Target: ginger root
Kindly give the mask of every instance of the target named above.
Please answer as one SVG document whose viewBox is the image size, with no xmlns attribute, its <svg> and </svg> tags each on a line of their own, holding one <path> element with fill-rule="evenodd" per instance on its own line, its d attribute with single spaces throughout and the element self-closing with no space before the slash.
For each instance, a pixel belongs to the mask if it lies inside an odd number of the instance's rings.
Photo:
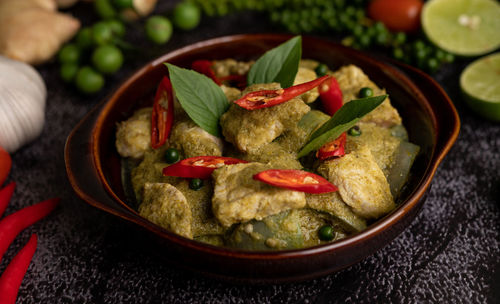
<svg viewBox="0 0 500 304">
<path fill-rule="evenodd" d="M 63 14 L 56 11 L 56 2 L 53 0 L 0 0 L 0 53 L 10 58 L 32 64 L 39 64 L 46 61 L 56 54 L 62 44 L 72 38 L 76 33 L 80 26 L 80 22 L 76 19 L 66 14 Z"/>
</svg>

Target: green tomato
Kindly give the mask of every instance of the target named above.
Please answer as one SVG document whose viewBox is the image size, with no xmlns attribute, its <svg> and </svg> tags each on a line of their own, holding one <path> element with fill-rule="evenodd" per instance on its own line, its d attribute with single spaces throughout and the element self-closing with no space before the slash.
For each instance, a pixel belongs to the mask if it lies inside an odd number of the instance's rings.
<svg viewBox="0 0 500 304">
<path fill-rule="evenodd" d="M 71 83 L 74 79 L 79 69 L 79 66 L 75 63 L 63 63 L 60 68 L 60 76 L 63 81 L 67 83 Z"/>
<path fill-rule="evenodd" d="M 93 37 L 92 28 L 88 27 L 86 27 L 81 29 L 78 33 L 76 37 L 76 43 L 82 50 L 90 48 L 93 44 Z"/>
<path fill-rule="evenodd" d="M 124 23 L 116 19 L 112 19 L 107 21 L 106 22 L 108 26 L 111 30 L 113 35 L 116 37 L 122 37 L 125 35 L 126 29 Z"/>
<path fill-rule="evenodd" d="M 84 66 L 77 72 L 75 80 L 76 87 L 82 92 L 86 94 L 92 94 L 97 92 L 103 88 L 105 81 L 103 76 L 99 73 L 89 66 Z"/>
<path fill-rule="evenodd" d="M 158 15 L 150 17 L 146 22 L 145 27 L 146 34 L 149 39 L 153 42 L 157 44 L 163 44 L 167 42 L 170 38 L 172 34 L 172 24 L 168 18 L 161 16 Z"/>
<path fill-rule="evenodd" d="M 113 33 L 111 27 L 105 22 L 101 21 L 94 24 L 92 28 L 93 40 L 95 44 L 99 45 L 103 45 L 111 42 L 113 37 Z"/>
<path fill-rule="evenodd" d="M 362 98 L 372 97 L 374 93 L 372 89 L 368 87 L 364 87 L 360 89 L 359 93 L 359 97 Z"/>
<path fill-rule="evenodd" d="M 100 72 L 104 74 L 111 74 L 117 71 L 122 66 L 123 62 L 123 55 L 119 48 L 115 46 L 111 45 L 104 45 L 97 47 L 94 51 L 92 55 L 92 62 L 95 68 Z"/>
<path fill-rule="evenodd" d="M 320 77 L 326 75 L 326 74 L 328 71 L 328 66 L 325 64 L 321 63 L 316 67 L 315 71 L 317 75 L 318 76 Z"/>
<path fill-rule="evenodd" d="M 99 16 L 103 19 L 110 19 L 115 17 L 116 15 L 116 11 L 110 1 L 111 0 L 95 0 L 94 2 L 94 6 L 95 10 Z"/>
<path fill-rule="evenodd" d="M 165 161 L 169 164 L 173 164 L 179 161 L 180 159 L 180 155 L 178 150 L 174 148 L 168 148 L 165 152 Z"/>
<path fill-rule="evenodd" d="M 321 240 L 325 241 L 329 241 L 333 240 L 335 233 L 332 226 L 328 225 L 324 225 L 326 226 L 322 226 L 318 231 L 318 235 L 320 239 Z"/>
<path fill-rule="evenodd" d="M 176 5 L 173 12 L 173 22 L 175 26 L 181 29 L 186 30 L 190 30 L 195 28 L 199 24 L 201 16 L 201 12 L 198 6 L 193 3 L 184 1 Z"/>
<path fill-rule="evenodd" d="M 79 61 L 80 55 L 80 51 L 79 47 L 75 44 L 74 43 L 71 43 L 64 45 L 59 52 L 58 57 L 60 63 L 76 63 Z"/>
<path fill-rule="evenodd" d="M 203 180 L 198 178 L 194 178 L 190 180 L 189 184 L 189 188 L 196 191 L 201 189 L 203 186 Z"/>
<path fill-rule="evenodd" d="M 133 8 L 133 0 L 112 0 L 112 4 L 115 5 L 113 6 L 119 9 Z"/>
</svg>

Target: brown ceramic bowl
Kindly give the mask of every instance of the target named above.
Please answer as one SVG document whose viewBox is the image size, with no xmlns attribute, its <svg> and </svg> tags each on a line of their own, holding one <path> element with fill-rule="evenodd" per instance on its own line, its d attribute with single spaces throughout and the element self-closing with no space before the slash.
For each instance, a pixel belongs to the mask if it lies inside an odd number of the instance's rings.
<svg viewBox="0 0 500 304">
<path fill-rule="evenodd" d="M 438 166 L 456 139 L 459 129 L 459 119 L 453 104 L 439 85 L 425 74 L 408 66 L 377 61 L 364 54 L 340 45 L 309 37 L 303 37 L 303 58 L 311 58 L 325 63 L 334 69 L 346 64 L 355 64 L 362 68 L 371 79 L 390 94 L 393 105 L 398 109 L 409 132 L 410 140 L 421 147 L 421 152 L 412 169 L 410 179 L 396 209 L 361 232 L 339 241 L 315 247 L 296 250 L 269 252 L 249 252 L 211 246 L 178 236 L 144 219 L 127 203 L 120 177 L 120 159 L 114 147 L 116 123 L 129 117 L 137 107 L 152 103 L 152 95 L 161 78 L 168 71 L 162 63 L 166 61 L 179 66 L 189 67 L 191 62 L 197 59 L 216 59 L 233 58 L 243 60 L 256 59 L 267 50 L 290 38 L 286 35 L 259 34 L 255 35 L 239 35 L 219 38 L 197 43 L 169 53 L 151 62 L 132 76 L 108 99 L 99 104 L 77 125 L 68 138 L 65 149 L 65 159 L 68 177 L 77 195 L 89 204 L 137 225 L 151 232 L 155 240 L 159 240 L 158 249 L 166 253 L 169 259 L 189 268 L 220 277 L 257 282 L 279 282 L 306 279 L 324 275 L 354 264 L 387 244 L 409 225 L 423 204 L 423 197 Z"/>
</svg>

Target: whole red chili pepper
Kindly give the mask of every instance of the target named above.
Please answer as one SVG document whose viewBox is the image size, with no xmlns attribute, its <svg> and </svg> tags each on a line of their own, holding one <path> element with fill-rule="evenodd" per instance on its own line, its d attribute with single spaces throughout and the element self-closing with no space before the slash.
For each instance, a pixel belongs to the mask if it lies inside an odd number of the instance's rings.
<svg viewBox="0 0 500 304">
<path fill-rule="evenodd" d="M 221 80 L 216 76 L 214 71 L 212 69 L 213 62 L 208 60 L 197 60 L 192 63 L 191 68 L 196 71 L 212 79 L 217 85 L 221 85 Z"/>
<path fill-rule="evenodd" d="M 254 179 L 268 184 L 274 186 L 291 190 L 315 194 L 333 192 L 337 191 L 338 188 L 322 177 L 313 173 L 300 170 L 290 170 L 270 169 L 258 173 L 253 176 Z"/>
<path fill-rule="evenodd" d="M 229 157 L 211 156 L 198 156 L 184 159 L 178 162 L 163 169 L 163 175 L 167 176 L 171 176 L 189 178 L 198 178 L 205 179 L 209 178 L 214 170 L 223 166 L 228 165 L 240 163 L 247 163 L 247 161 Z"/>
<path fill-rule="evenodd" d="M 345 132 L 339 136 L 339 137 L 334 140 L 327 143 L 320 148 L 316 153 L 316 157 L 320 159 L 320 160 L 324 160 L 333 157 L 340 157 L 345 155 L 345 146 L 347 137 Z"/>
<path fill-rule="evenodd" d="M 343 97 L 342 92 L 337 81 L 335 77 L 331 76 L 331 77 L 323 82 L 318 88 L 319 93 L 321 102 L 322 102 L 323 108 L 327 114 L 332 115 L 339 109 L 343 106 Z"/>
<path fill-rule="evenodd" d="M 14 213 L 7 216 L 0 221 L 0 262 L 4 254 L 12 242 L 19 233 L 26 228 L 46 216 L 56 207 L 60 200 L 58 197 L 54 199 L 50 199 L 22 209 Z"/>
<path fill-rule="evenodd" d="M 6 186 L 2 189 L 0 191 L 0 217 L 2 216 L 12 196 L 16 186 L 16 182 L 11 182 Z"/>
<path fill-rule="evenodd" d="M 240 106 L 248 110 L 253 110 L 262 108 L 271 107 L 283 103 L 308 91 L 316 87 L 326 80 L 330 76 L 326 75 L 311 81 L 290 87 L 285 89 L 271 90 L 264 90 L 252 92 L 247 94 L 234 102 Z"/>
<path fill-rule="evenodd" d="M 12 260 L 7 267 L 0 278 L 0 303 L 5 304 L 15 304 L 19 288 L 30 264 L 37 247 L 37 238 L 36 234 L 33 234 L 27 243 Z"/>
<path fill-rule="evenodd" d="M 174 118 L 174 104 L 172 84 L 167 77 L 164 76 L 157 89 L 154 101 L 151 120 L 152 121 L 151 136 L 151 146 L 155 149 L 164 145 L 170 133 Z"/>
</svg>

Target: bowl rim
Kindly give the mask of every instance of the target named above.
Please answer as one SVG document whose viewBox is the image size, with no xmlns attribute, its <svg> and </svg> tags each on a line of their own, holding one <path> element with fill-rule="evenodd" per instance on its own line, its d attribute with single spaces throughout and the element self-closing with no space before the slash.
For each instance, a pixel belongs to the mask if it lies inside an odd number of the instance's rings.
<svg viewBox="0 0 500 304">
<path fill-rule="evenodd" d="M 130 85 L 156 66 L 166 61 L 179 56 L 184 56 L 195 50 L 208 46 L 212 46 L 252 39 L 266 39 L 284 41 L 294 36 L 287 34 L 241 34 L 214 38 L 194 43 L 170 52 L 152 60 L 137 71 L 125 81 L 103 102 L 96 121 L 92 128 L 90 144 L 92 151 L 92 158 L 100 180 L 108 194 L 116 201 L 119 206 L 134 214 L 136 218 L 127 217 L 117 212 L 111 212 L 120 217 L 125 218 L 166 239 L 182 246 L 212 254 L 244 259 L 257 259 L 268 260 L 288 258 L 301 258 L 327 252 L 333 251 L 352 246 L 381 234 L 386 229 L 398 223 L 402 217 L 416 206 L 429 187 L 439 165 L 458 137 L 460 123 L 458 114 L 452 102 L 442 88 L 428 75 L 410 66 L 398 63 L 402 67 L 409 69 L 425 78 L 435 86 L 442 94 L 451 111 L 454 122 L 451 133 L 447 135 L 446 143 L 442 148 L 436 151 L 439 132 L 435 135 L 429 163 L 422 178 L 405 201 L 389 214 L 379 219 L 364 230 L 337 241 L 331 243 L 298 249 L 274 251 L 248 251 L 223 247 L 219 247 L 188 239 L 178 235 L 150 222 L 143 218 L 134 210 L 118 197 L 106 179 L 101 161 L 99 157 L 100 151 L 99 143 L 104 120 L 117 100 Z M 369 63 L 390 70 L 392 74 L 400 76 L 416 93 L 421 91 L 408 77 L 387 63 L 373 59 L 364 53 L 350 49 L 339 44 L 318 38 L 306 36 L 302 36 L 304 40 L 321 43 L 328 44 L 336 48 L 348 50 Z M 438 130 L 438 124 L 432 107 L 426 98 L 421 94 L 426 103 L 422 105 L 431 116 L 431 123 L 434 130 Z M 78 193 L 82 195 L 89 197 L 84 193 Z"/>
</svg>

